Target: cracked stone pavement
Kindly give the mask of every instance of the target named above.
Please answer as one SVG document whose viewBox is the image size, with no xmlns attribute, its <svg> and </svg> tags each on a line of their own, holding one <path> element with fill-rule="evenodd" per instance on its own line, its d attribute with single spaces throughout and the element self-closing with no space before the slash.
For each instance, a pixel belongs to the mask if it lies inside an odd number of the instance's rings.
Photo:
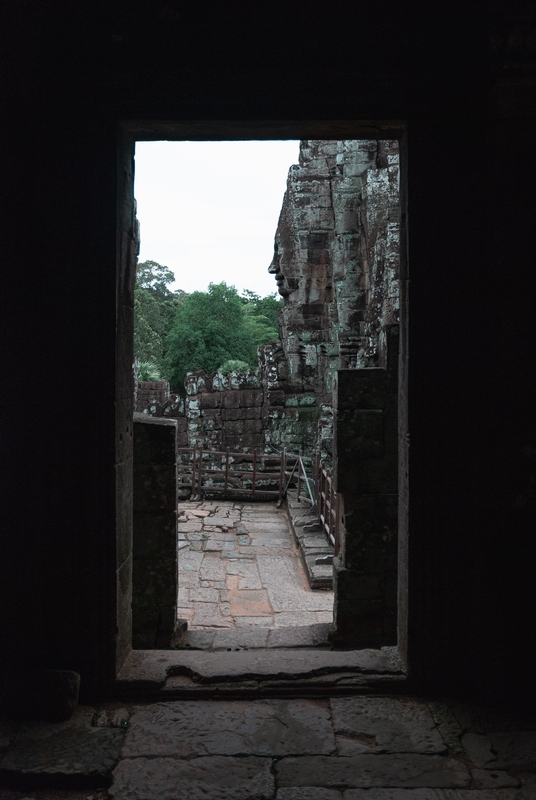
<svg viewBox="0 0 536 800">
<path fill-rule="evenodd" d="M 324 641 L 333 619 L 333 591 L 310 590 L 284 511 L 272 503 L 244 503 L 225 501 L 181 502 L 179 506 L 179 576 L 178 617 L 188 621 L 187 641 L 190 646 L 218 649 L 233 649 L 260 647 L 310 646 Z"/>
<path fill-rule="evenodd" d="M 79 707 L 68 722 L 59 723 L 0 721 L 0 787 L 0 800 L 83 800 L 180 800 L 392 800 L 533 800 L 536 796 L 536 723 L 452 702 L 447 703 L 402 696 L 354 696 L 319 699 L 289 699 L 227 700 L 163 702 L 122 707 L 115 703 L 95 708 Z"/>
</svg>

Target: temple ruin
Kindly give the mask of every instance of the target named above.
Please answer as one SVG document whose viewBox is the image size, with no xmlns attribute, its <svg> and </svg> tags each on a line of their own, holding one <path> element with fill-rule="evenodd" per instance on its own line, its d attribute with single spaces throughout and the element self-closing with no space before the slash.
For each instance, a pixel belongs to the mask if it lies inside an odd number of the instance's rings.
<svg viewBox="0 0 536 800">
<path fill-rule="evenodd" d="M 178 446 L 253 451 L 320 451 L 323 462 L 331 463 L 333 452 L 333 388 L 335 374 L 339 369 L 387 368 L 388 346 L 399 316 L 399 249 L 400 245 L 399 160 L 397 140 L 302 140 L 299 163 L 290 168 L 275 240 L 273 259 L 269 267 L 285 305 L 279 317 L 279 340 L 259 348 L 259 368 L 244 375 L 196 372 L 186 377 L 186 399 L 170 395 L 165 382 L 138 383 L 137 411 L 178 420 Z"/>
</svg>

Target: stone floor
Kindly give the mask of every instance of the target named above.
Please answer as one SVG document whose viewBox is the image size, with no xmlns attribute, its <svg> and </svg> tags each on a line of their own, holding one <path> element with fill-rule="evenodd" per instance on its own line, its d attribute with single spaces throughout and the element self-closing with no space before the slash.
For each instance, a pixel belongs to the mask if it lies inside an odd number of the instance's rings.
<svg viewBox="0 0 536 800">
<path fill-rule="evenodd" d="M 243 503 L 228 501 L 207 501 L 203 502 L 181 502 L 179 506 L 179 578 L 178 617 L 188 621 L 187 645 L 207 649 L 234 649 L 257 647 L 311 646 L 325 641 L 333 616 L 333 592 L 310 589 L 285 512 L 273 503 Z"/>
<path fill-rule="evenodd" d="M 57 723 L 0 721 L 0 787 L 0 800 L 101 800 L 107 796 L 119 800 L 375 800 L 533 800 L 536 796 L 536 721 L 451 702 L 441 702 L 412 697 L 368 695 L 310 699 L 283 699 L 188 701 L 120 706 L 112 703 L 95 708 L 79 707 L 68 722 Z"/>
</svg>

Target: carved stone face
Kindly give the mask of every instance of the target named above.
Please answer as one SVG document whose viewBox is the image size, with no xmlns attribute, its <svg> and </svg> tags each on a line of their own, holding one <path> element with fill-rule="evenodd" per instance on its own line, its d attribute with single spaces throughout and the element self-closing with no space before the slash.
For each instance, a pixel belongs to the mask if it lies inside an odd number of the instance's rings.
<svg viewBox="0 0 536 800">
<path fill-rule="evenodd" d="M 268 269 L 268 273 L 275 275 L 275 279 L 277 284 L 277 289 L 280 295 L 284 297 L 288 296 L 292 292 L 286 281 L 286 277 L 281 267 L 282 255 L 282 249 L 276 238 L 274 245 L 274 255 L 271 263 Z"/>
</svg>

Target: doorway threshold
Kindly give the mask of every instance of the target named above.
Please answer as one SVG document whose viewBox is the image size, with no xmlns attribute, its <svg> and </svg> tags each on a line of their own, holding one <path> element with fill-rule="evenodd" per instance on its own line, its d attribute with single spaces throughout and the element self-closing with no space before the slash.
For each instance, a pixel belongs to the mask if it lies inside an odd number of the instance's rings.
<svg viewBox="0 0 536 800">
<path fill-rule="evenodd" d="M 153 702 L 167 700 L 227 697 L 259 698 L 264 697 L 304 697 L 379 692 L 401 692 L 407 681 L 396 647 L 386 647 L 379 649 L 340 650 L 312 648 L 260 649 L 225 652 L 192 650 L 135 650 L 130 653 L 115 683 L 115 694 L 126 698 Z"/>
</svg>

